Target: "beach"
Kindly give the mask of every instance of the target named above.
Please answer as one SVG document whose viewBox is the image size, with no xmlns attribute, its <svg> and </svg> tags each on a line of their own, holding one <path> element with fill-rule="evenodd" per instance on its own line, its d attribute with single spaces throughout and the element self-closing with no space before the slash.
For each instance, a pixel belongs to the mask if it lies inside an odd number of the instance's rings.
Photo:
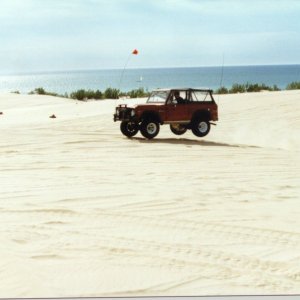
<svg viewBox="0 0 300 300">
<path fill-rule="evenodd" d="M 166 125 L 161 127 L 159 135 L 153 140 L 146 140 L 139 134 L 128 140 L 119 130 L 120 123 L 113 121 L 114 107 L 120 103 L 141 103 L 146 99 L 88 101 L 84 102 L 49 96 L 0 93 L 0 126 L 1 130 L 0 153 L 0 180 L 1 184 L 0 211 L 0 297 L 72 297 L 242 295 L 299 294 L 300 290 L 300 154 L 300 90 L 267 92 L 215 96 L 219 109 L 219 120 L 206 138 L 196 138 L 190 130 L 184 136 L 175 136 Z M 57 118 L 48 118 L 54 114 Z"/>
</svg>

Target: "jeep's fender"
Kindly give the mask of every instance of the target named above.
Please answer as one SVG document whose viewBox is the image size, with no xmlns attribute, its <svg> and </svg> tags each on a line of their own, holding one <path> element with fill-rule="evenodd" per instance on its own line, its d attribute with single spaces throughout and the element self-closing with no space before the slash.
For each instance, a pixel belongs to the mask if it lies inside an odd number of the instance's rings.
<svg viewBox="0 0 300 300">
<path fill-rule="evenodd" d="M 161 124 L 162 124 L 162 121 L 160 116 L 158 112 L 154 111 L 144 111 L 141 116 L 140 119 L 140 121 L 142 121 L 146 119 L 149 119 L 154 120 Z"/>
</svg>

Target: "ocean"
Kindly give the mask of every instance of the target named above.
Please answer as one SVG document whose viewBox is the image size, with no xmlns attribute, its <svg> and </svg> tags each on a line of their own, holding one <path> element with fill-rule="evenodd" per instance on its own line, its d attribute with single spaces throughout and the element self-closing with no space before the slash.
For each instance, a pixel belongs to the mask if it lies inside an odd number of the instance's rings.
<svg viewBox="0 0 300 300">
<path fill-rule="evenodd" d="M 150 91 L 156 88 L 185 87 L 200 87 L 209 88 L 215 90 L 222 86 L 229 88 L 235 83 L 243 84 L 247 83 L 263 83 L 269 86 L 277 85 L 281 89 L 285 89 L 288 84 L 294 81 L 300 81 L 300 65 L 270 65 L 264 66 L 239 66 L 209 67 L 162 68 L 153 68 L 131 69 L 118 69 L 75 71 L 67 71 L 36 73 L 21 74 L 15 75 L 0 75 L 0 91 L 5 92 L 19 91 L 21 93 L 27 93 L 39 87 L 43 87 L 47 91 L 61 94 L 68 93 L 81 89 L 104 90 L 109 87 L 118 88 L 122 91 L 128 91 L 134 89 L 141 88 Z"/>
</svg>

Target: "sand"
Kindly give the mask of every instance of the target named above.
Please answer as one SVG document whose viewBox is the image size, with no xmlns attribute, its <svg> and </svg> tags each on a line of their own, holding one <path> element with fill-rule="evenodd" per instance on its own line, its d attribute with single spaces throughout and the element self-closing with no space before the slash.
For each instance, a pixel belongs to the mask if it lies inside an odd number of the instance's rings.
<svg viewBox="0 0 300 300">
<path fill-rule="evenodd" d="M 0 297 L 146 296 L 263 294 L 285 294 L 300 293 L 300 138 L 300 91 L 283 91 L 217 96 L 220 120 L 207 137 L 200 139 L 189 132 L 182 136 L 174 136 L 167 126 L 162 126 L 157 138 L 149 142 L 139 134 L 131 140 L 121 135 L 118 122 L 114 123 L 112 117 L 116 100 L 83 102 L 46 96 L 7 94 L 0 94 L 0 126 L 1 130 L 0 151 Z M 132 103 L 145 101 L 145 99 L 124 101 Z M 49 118 L 54 113 L 57 118 Z"/>
</svg>

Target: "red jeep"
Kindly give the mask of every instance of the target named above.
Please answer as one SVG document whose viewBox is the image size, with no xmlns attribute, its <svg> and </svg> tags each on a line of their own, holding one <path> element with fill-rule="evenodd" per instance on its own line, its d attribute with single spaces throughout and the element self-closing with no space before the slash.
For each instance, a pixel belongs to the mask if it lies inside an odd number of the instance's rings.
<svg viewBox="0 0 300 300">
<path fill-rule="evenodd" d="M 130 107 L 125 104 L 117 106 L 114 116 L 114 121 L 121 121 L 120 129 L 123 134 L 128 137 L 133 137 L 139 130 L 144 137 L 148 139 L 152 139 L 159 133 L 160 125 L 169 124 L 172 132 L 177 135 L 183 135 L 189 128 L 198 137 L 204 137 L 209 133 L 211 124 L 216 125 L 210 121 L 218 121 L 218 107 L 213 97 L 212 90 L 208 89 L 197 89 L 188 88 L 184 89 L 159 89 L 152 92 L 145 104 L 140 104 Z"/>
</svg>

